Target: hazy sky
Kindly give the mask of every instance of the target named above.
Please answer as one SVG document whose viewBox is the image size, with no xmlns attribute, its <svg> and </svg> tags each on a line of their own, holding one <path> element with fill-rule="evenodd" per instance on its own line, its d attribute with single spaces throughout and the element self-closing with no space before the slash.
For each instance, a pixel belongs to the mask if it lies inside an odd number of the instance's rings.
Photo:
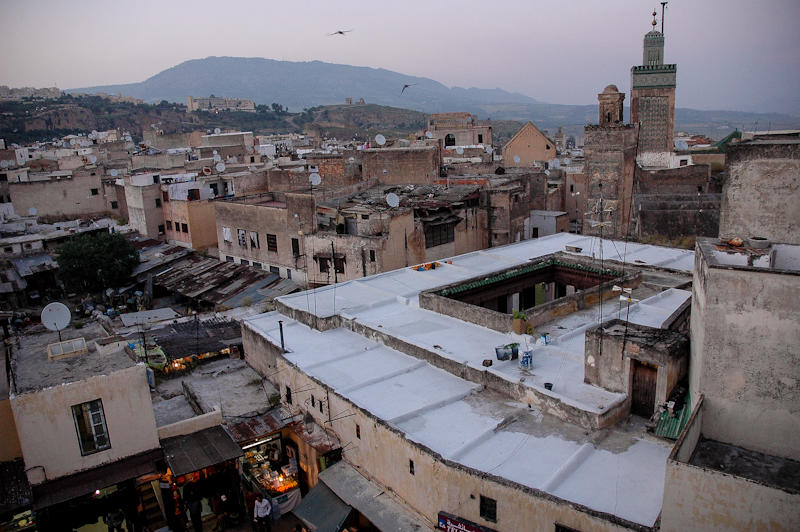
<svg viewBox="0 0 800 532">
<path fill-rule="evenodd" d="M 137 82 L 188 59 L 216 56 L 262 57 L 295 61 L 315 60 L 388 69 L 411 75 L 430 77 L 449 86 L 501 88 L 553 103 L 582 104 L 596 103 L 596 94 L 612 82 L 627 94 L 630 89 L 630 67 L 641 62 L 642 37 L 650 28 L 651 12 L 660 6 L 657 0 L 502 0 L 352 1 L 340 0 L 272 1 L 140 0 L 133 2 L 110 0 L 0 0 L 0 85 L 72 88 L 93 85 Z M 781 112 L 800 115 L 800 0 L 670 0 L 667 10 L 665 62 L 678 64 L 678 107 Z M 345 37 L 325 35 L 338 30 L 354 29 Z"/>
</svg>

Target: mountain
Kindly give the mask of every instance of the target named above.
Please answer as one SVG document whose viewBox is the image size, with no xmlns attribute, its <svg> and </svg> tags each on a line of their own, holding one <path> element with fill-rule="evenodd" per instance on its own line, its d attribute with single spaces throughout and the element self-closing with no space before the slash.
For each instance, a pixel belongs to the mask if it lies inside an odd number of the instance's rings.
<svg viewBox="0 0 800 532">
<path fill-rule="evenodd" d="M 190 60 L 163 71 L 139 83 L 70 89 L 68 93 L 120 93 L 150 102 L 167 101 L 186 103 L 186 96 L 206 96 L 211 95 L 252 99 L 258 104 L 280 103 L 295 111 L 314 106 L 344 103 L 345 98 L 363 99 L 367 102 L 428 112 L 441 112 L 449 110 L 479 109 L 482 104 L 494 103 L 535 104 L 536 100 L 527 96 L 498 89 L 450 88 L 432 79 L 406 75 L 388 70 L 320 62 L 292 62 L 258 58 L 209 57 L 204 59 Z M 411 86 L 401 93 L 405 84 Z"/>
<path fill-rule="evenodd" d="M 343 104 L 346 98 L 363 99 L 368 103 L 430 113 L 464 111 L 476 114 L 480 119 L 531 121 L 541 128 L 553 131 L 561 125 L 566 133 L 582 137 L 584 124 L 597 122 L 597 105 L 565 105 L 544 103 L 524 95 L 497 89 L 448 87 L 432 79 L 406 75 L 388 70 L 320 62 L 291 62 L 257 58 L 209 57 L 204 59 L 190 60 L 163 71 L 139 83 L 70 89 L 69 93 L 119 93 L 152 102 L 166 101 L 185 103 L 187 96 L 218 96 L 248 98 L 259 104 L 279 103 L 294 111 L 317 106 Z M 732 111 L 707 111 L 677 108 L 675 130 L 685 130 L 719 139 L 734 129 L 788 129 L 800 127 L 800 117 L 777 114 L 751 113 Z M 401 89 L 406 84 L 411 85 L 401 95 Z"/>
</svg>

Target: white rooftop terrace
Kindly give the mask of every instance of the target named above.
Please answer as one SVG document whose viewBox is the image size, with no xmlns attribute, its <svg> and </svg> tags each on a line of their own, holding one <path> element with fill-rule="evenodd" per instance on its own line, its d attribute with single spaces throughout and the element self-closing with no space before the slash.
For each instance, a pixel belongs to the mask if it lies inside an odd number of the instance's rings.
<svg viewBox="0 0 800 532">
<path fill-rule="evenodd" d="M 661 509 L 665 464 L 671 445 L 643 438 L 640 430 L 628 431 L 620 426 L 587 433 L 584 428 L 566 423 L 438 368 L 344 328 L 320 332 L 275 311 L 246 320 L 246 325 L 279 347 L 278 319 L 283 320 L 287 359 L 349 400 L 406 433 L 408 438 L 462 464 L 646 526 L 653 525 Z M 337 315 L 480 371 L 487 371 L 510 382 L 522 384 L 585 411 L 599 413 L 622 401 L 625 396 L 583 383 L 585 330 L 599 322 L 600 306 L 595 306 L 539 326 L 537 331 L 550 333 L 552 341 L 546 346 L 525 335 L 505 334 L 418 307 L 418 292 L 522 264 L 569 247 L 582 248 L 576 255 L 600 257 L 600 244 L 598 238 L 564 233 L 442 260 L 435 269 L 420 271 L 407 268 L 280 298 L 282 304 L 323 318 Z M 602 320 L 618 317 L 648 326 L 661 327 L 689 300 L 692 293 L 672 288 L 641 301 L 607 300 L 602 306 Z M 690 272 L 694 264 L 694 252 L 640 244 L 604 241 L 603 257 Z M 513 341 L 533 350 L 534 367 L 530 370 L 520 368 L 517 361 L 495 361 L 489 369 L 482 366 L 483 359 L 494 358 L 494 347 Z M 544 382 L 553 383 L 553 390 L 545 390 Z"/>
</svg>

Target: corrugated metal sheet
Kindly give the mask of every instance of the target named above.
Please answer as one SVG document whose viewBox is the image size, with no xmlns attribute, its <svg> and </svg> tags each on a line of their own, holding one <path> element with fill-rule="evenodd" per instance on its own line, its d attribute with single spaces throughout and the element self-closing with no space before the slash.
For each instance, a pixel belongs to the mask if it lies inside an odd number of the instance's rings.
<svg viewBox="0 0 800 532">
<path fill-rule="evenodd" d="M 660 414 L 657 424 L 653 431 L 656 436 L 670 439 L 677 440 L 681 433 L 691 413 L 690 399 L 687 393 L 686 401 L 683 408 L 676 412 L 672 415 L 666 410 Z"/>
</svg>

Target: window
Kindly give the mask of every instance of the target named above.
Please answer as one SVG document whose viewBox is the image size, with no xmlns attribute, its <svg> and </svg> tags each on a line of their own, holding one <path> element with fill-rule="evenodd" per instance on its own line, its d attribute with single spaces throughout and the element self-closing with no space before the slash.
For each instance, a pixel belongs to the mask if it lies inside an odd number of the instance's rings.
<svg viewBox="0 0 800 532">
<path fill-rule="evenodd" d="M 92 188 L 91 191 L 91 195 L 94 196 L 98 195 L 99 194 L 99 190 L 96 188 Z"/>
<path fill-rule="evenodd" d="M 288 267 L 286 270 L 286 278 L 288 279 L 292 279 L 292 272 Z"/>
<path fill-rule="evenodd" d="M 162 198 L 155 198 L 155 206 L 158 208 L 160 208 L 162 204 L 161 199 Z"/>
<path fill-rule="evenodd" d="M 335 272 L 338 273 L 344 273 L 344 269 L 345 259 L 343 258 L 335 257 L 334 260 L 334 264 Z"/>
<path fill-rule="evenodd" d="M 200 198 L 200 190 L 196 188 L 192 188 L 187 191 L 187 199 L 190 201 L 199 200 Z"/>
<path fill-rule="evenodd" d="M 314 395 L 311 395 L 311 406 L 314 407 L 316 406 L 316 401 Z"/>
<path fill-rule="evenodd" d="M 497 521 L 496 512 L 496 500 L 480 495 L 480 504 L 479 508 L 480 512 L 480 516 L 484 519 L 488 521 L 495 522 Z"/>
<path fill-rule="evenodd" d="M 245 266 L 249 265 L 249 261 L 244 259 L 241 259 L 240 263 L 242 264 L 240 265 L 245 265 Z"/>
<path fill-rule="evenodd" d="M 291 241 L 292 252 L 293 256 L 298 256 L 300 253 L 299 244 L 299 240 L 296 238 L 292 238 Z"/>
<path fill-rule="evenodd" d="M 227 243 L 232 243 L 231 228 L 229 227 L 224 227 L 223 225 L 222 229 L 223 241 Z"/>
<path fill-rule="evenodd" d="M 247 248 L 247 240 L 246 231 L 242 229 L 237 229 L 237 233 L 238 243 L 241 247 Z"/>
<path fill-rule="evenodd" d="M 292 404 L 292 392 L 290 387 L 288 386 L 286 386 L 286 391 L 285 395 L 287 404 Z"/>
<path fill-rule="evenodd" d="M 356 435 L 357 439 L 361 439 L 361 434 L 360 425 L 358 424 L 356 424 Z"/>
<path fill-rule="evenodd" d="M 226 256 L 226 262 L 234 262 L 234 257 L 230 256 Z"/>
<path fill-rule="evenodd" d="M 688 164 L 688 160 L 686 159 L 681 159 L 679 162 L 679 166 L 687 166 Z"/>
<path fill-rule="evenodd" d="M 559 524 L 560 523 L 555 523 L 555 532 L 580 532 L 579 530 Z"/>
<path fill-rule="evenodd" d="M 319 410 L 322 415 L 323 412 L 323 403 L 324 402 L 320 401 L 318 403 Z"/>
<path fill-rule="evenodd" d="M 551 148 L 552 147 L 548 144 L 546 144 L 546 150 L 550 150 Z"/>
<path fill-rule="evenodd" d="M 153 184 L 158 184 L 159 182 L 159 175 L 157 174 L 153 176 Z"/>
<path fill-rule="evenodd" d="M 254 231 L 250 231 L 249 233 L 250 241 L 250 247 L 253 248 L 258 248 L 260 247 L 258 233 Z"/>
<path fill-rule="evenodd" d="M 111 208 L 114 209 L 118 209 L 118 202 L 116 201 L 111 201 Z"/>
<path fill-rule="evenodd" d="M 367 214 L 362 214 L 361 217 L 362 220 L 369 220 L 369 215 Z"/>
<path fill-rule="evenodd" d="M 415 474 L 414 465 L 414 461 L 411 459 L 409 459 L 409 472 L 412 476 L 413 475 Z"/>
<path fill-rule="evenodd" d="M 258 269 L 262 269 L 262 267 L 261 263 L 255 262 L 253 262 L 251 263 L 253 267 Z"/>
<path fill-rule="evenodd" d="M 277 240 L 276 235 L 272 234 L 267 234 L 266 237 L 267 243 L 267 247 L 268 251 L 275 252 L 277 252 Z"/>
<path fill-rule="evenodd" d="M 429 248 L 455 241 L 454 233 L 455 223 L 441 223 L 439 224 L 431 224 L 425 227 L 425 247 Z"/>
<path fill-rule="evenodd" d="M 162 191 L 162 201 L 165 202 L 169 202 L 169 192 L 167 191 Z"/>
<path fill-rule="evenodd" d="M 449 133 L 445 136 L 445 140 L 444 144 L 446 147 L 449 146 L 454 146 L 456 142 L 455 136 L 451 133 Z"/>
<path fill-rule="evenodd" d="M 270 272 L 275 274 L 279 275 L 279 268 L 275 266 L 270 266 L 269 269 Z"/>
<path fill-rule="evenodd" d="M 376 261 L 376 257 L 375 250 L 370 250 L 369 252 L 370 262 L 374 262 Z"/>
<path fill-rule="evenodd" d="M 571 193 L 574 192 L 574 184 L 570 184 L 570 191 Z"/>
<path fill-rule="evenodd" d="M 161 225 L 158 225 L 158 233 L 160 234 L 164 234 L 165 230 L 165 226 L 163 224 L 159 224 Z"/>
<path fill-rule="evenodd" d="M 483 134 L 478 133 L 478 144 L 482 144 L 483 142 Z"/>
<path fill-rule="evenodd" d="M 181 223 L 181 232 L 185 233 L 189 233 L 188 226 L 186 223 Z"/>
<path fill-rule="evenodd" d="M 97 399 L 92 401 L 72 406 L 72 411 L 82 455 L 85 455 L 97 452 L 110 448 L 110 442 L 106 425 L 102 403 L 102 400 Z"/>
<path fill-rule="evenodd" d="M 319 260 L 319 269 L 320 273 L 328 273 L 329 271 L 329 259 L 320 257 L 318 260 Z"/>
<path fill-rule="evenodd" d="M 165 221 L 166 229 L 171 231 L 172 229 L 172 221 L 168 220 Z"/>
<path fill-rule="evenodd" d="M 9 253 L 13 252 L 13 248 L 11 247 L 5 247 L 4 250 L 4 252 Z"/>
</svg>

